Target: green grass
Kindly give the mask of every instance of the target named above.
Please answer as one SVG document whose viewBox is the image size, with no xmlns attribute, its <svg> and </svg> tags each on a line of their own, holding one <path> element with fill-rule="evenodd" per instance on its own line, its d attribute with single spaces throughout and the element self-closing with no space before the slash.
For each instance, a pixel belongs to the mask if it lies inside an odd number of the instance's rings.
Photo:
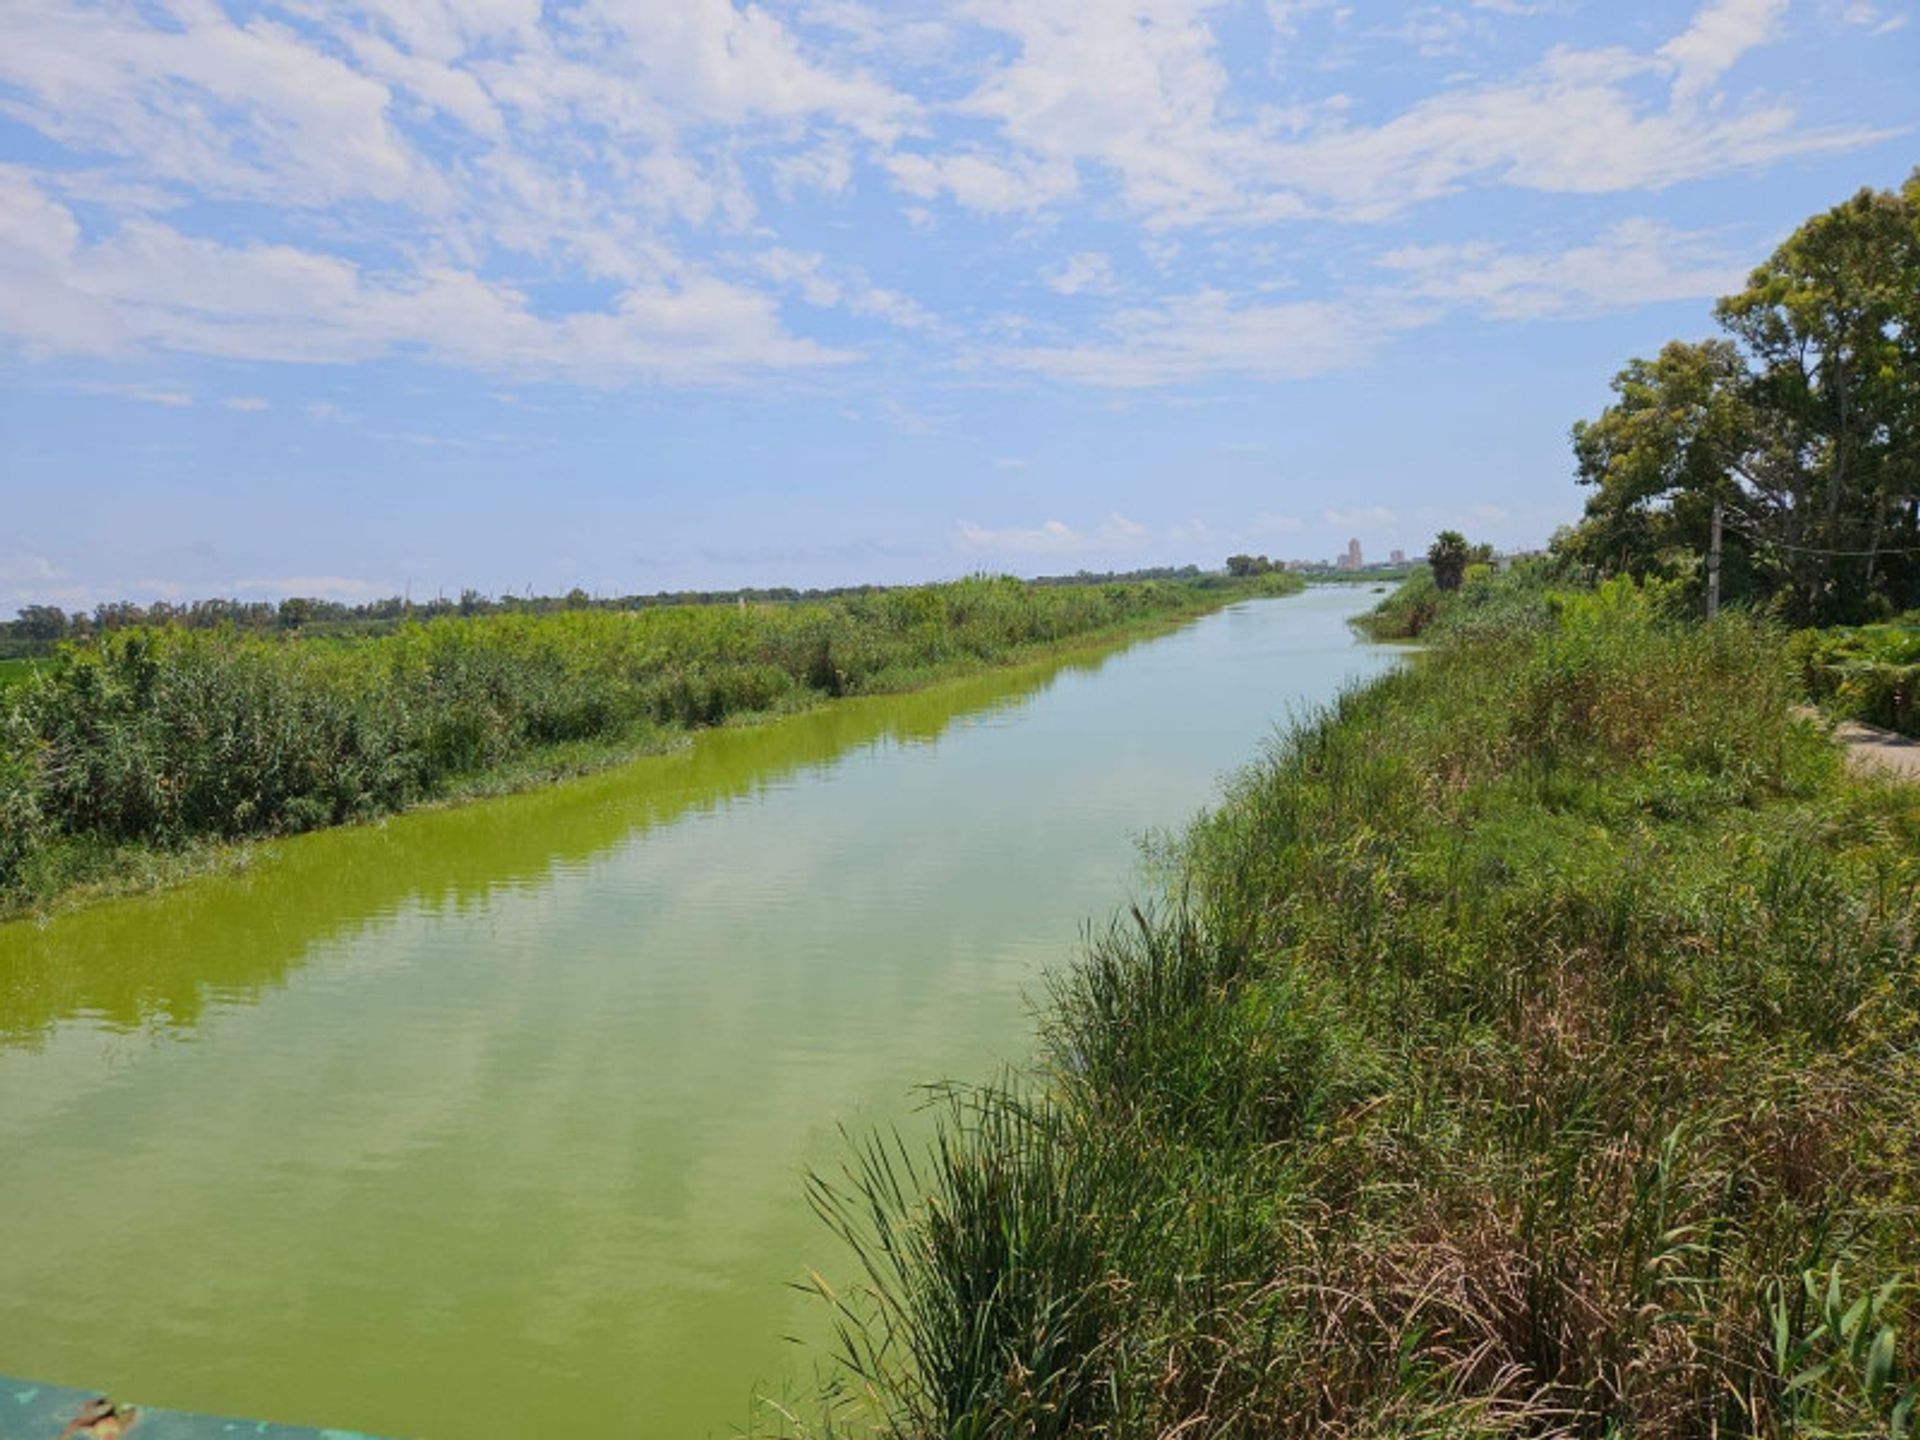
<svg viewBox="0 0 1920 1440">
<path fill-rule="evenodd" d="M 263 637 L 230 631 L 127 629 L 65 651 L 0 697 L 0 915 L 135 883 L 142 887 L 229 860 L 222 846 L 364 819 L 420 804 L 523 787 L 669 744 L 692 728 L 790 712 L 846 695 L 911 688 L 973 669 L 1035 658 L 1057 648 L 1121 639 L 1256 594 L 1283 594 L 1299 582 L 1273 577 L 1243 584 L 1152 582 L 1038 586 L 997 578 L 865 593 L 814 603 L 447 618 L 369 639 Z"/>
<path fill-rule="evenodd" d="M 1345 697 L 1242 774 L 1169 858 L 1166 895 L 1098 932 L 1051 984 L 1034 1068 L 983 1088 L 945 1091 L 932 1150 L 873 1140 L 813 1190 L 818 1208 L 863 1257 L 863 1283 L 830 1292 L 840 1329 L 816 1433 L 910 1438 L 1482 1435 L 1887 1437 L 1911 1426 L 1920 1319 L 1920 964 L 1920 801 L 1913 790 L 1851 780 L 1818 728 L 1796 717 L 1799 683 L 1781 635 L 1738 615 L 1706 627 L 1668 617 L 1659 593 L 1616 582 L 1586 595 L 1517 587 L 1473 607 L 1401 671 Z"/>
</svg>

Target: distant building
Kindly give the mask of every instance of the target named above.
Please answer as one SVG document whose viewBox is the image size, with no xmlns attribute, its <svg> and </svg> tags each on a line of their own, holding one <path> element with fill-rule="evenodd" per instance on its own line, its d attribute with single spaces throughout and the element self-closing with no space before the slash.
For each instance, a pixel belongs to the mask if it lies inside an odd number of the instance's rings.
<svg viewBox="0 0 1920 1440">
<path fill-rule="evenodd" d="M 1394 565 L 1401 565 L 1406 563 L 1406 554 L 1404 550 L 1396 548 L 1390 551 L 1390 563 Z"/>
<path fill-rule="evenodd" d="M 1539 558 L 1550 552 L 1540 549 L 1531 549 L 1499 553 L 1495 558 L 1494 563 L 1499 573 L 1507 573 L 1517 561 Z"/>
<path fill-rule="evenodd" d="M 1350 539 L 1345 553 L 1337 558 L 1335 563 L 1337 568 L 1346 571 L 1356 571 L 1363 568 L 1363 558 L 1360 540 Z"/>
</svg>

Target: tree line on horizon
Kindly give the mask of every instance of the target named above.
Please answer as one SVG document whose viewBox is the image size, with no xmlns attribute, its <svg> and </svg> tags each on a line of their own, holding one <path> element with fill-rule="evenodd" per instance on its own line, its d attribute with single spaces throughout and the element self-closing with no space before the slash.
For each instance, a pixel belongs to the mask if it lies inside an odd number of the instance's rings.
<svg viewBox="0 0 1920 1440">
<path fill-rule="evenodd" d="M 401 594 L 356 604 L 313 596 L 291 596 L 277 601 L 217 598 L 145 604 L 124 600 L 68 611 L 52 603 L 21 606 L 12 622 L 0 622 L 0 655 L 46 653 L 59 644 L 127 630 L 151 627 L 205 630 L 228 628 L 253 633 L 377 633 L 409 621 L 423 622 L 452 616 L 471 617 L 499 614 L 541 615 L 584 610 L 635 611 L 661 606 L 749 604 L 791 604 L 853 598 L 918 587 L 863 584 L 826 588 L 758 587 L 723 590 L 682 590 L 600 597 L 576 587 L 561 595 L 489 595 L 469 587 L 454 600 L 442 595 L 419 602 Z M 1037 576 L 1024 583 L 1043 586 L 1200 580 L 1205 573 L 1197 565 Z"/>
<path fill-rule="evenodd" d="M 1697 341 L 1671 340 L 1652 358 L 1634 357 L 1612 378 L 1613 403 L 1571 430 L 1578 481 L 1591 489 L 1581 521 L 1555 537 L 1555 552 L 1600 572 L 1703 585 L 1717 509 L 1722 533 L 1721 591 L 1728 601 L 1770 605 L 1793 624 L 1832 625 L 1878 619 L 1920 606 L 1920 168 L 1896 190 L 1865 190 L 1804 223 L 1713 310 L 1721 335 Z"/>
<path fill-rule="evenodd" d="M 789 605 L 650 606 L 634 613 L 585 608 L 547 615 L 446 616 L 341 643 L 220 627 L 140 626 L 93 635 L 0 691 L 0 916 L 56 898 L 74 886 L 189 871 L 212 857 L 192 848 L 363 820 L 478 787 L 548 778 L 663 746 L 692 729 L 793 712 L 844 696 L 906 690 L 987 667 L 1049 655 L 1051 647 L 1113 641 L 1215 610 L 1237 597 L 1297 589 L 1294 580 L 1036 584 L 1005 577 L 977 577 Z"/>
</svg>

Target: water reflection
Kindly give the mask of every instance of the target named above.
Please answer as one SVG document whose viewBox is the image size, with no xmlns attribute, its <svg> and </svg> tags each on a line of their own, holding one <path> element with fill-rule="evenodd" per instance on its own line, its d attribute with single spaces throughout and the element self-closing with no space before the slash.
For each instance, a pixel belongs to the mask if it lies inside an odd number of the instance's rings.
<svg viewBox="0 0 1920 1440">
<path fill-rule="evenodd" d="M 908 1119 L 916 1083 L 979 1076 L 1028 1049 L 1025 988 L 1124 894 L 1138 829 L 1179 823 L 1285 713 L 1384 661 L 1352 646 L 1343 621 L 1356 598 L 1334 593 L 1239 607 L 1125 654 L 838 707 L 762 729 L 708 733 L 687 750 L 546 792 L 291 842 L 252 874 L 0 933 L 0 1360 L 11 1373 L 113 1387 L 174 1408 L 341 1425 L 374 1433 L 520 1436 L 578 1430 L 672 1437 L 722 1433 L 746 1416 L 752 1386 L 792 1381 L 795 1359 L 781 1335 L 818 1332 L 824 1317 L 785 1285 L 837 1262 L 801 1198 L 800 1171 L 838 1157 L 835 1127 Z M 102 1324 L 97 1307 L 106 1296 L 134 1296 L 134 1322 Z"/>
<path fill-rule="evenodd" d="M 772 790 L 868 747 L 931 745 L 957 723 L 991 718 L 1026 704 L 1065 674 L 1094 674 L 1118 652 L 1112 649 L 968 677 L 914 693 L 852 700 L 769 724 L 701 732 L 682 749 L 580 779 L 487 803 L 413 813 L 368 826 L 297 837 L 270 846 L 247 873 L 207 878 L 159 895 L 109 903 L 53 919 L 0 924 L 0 1045 L 30 1043 L 64 1017 L 89 1016 L 126 1029 L 190 1027 L 209 1003 L 241 1003 L 280 981 L 314 946 L 406 908 L 444 914 L 468 908 L 505 887 L 537 885 L 558 869 L 577 868 L 647 830 Z"/>
</svg>

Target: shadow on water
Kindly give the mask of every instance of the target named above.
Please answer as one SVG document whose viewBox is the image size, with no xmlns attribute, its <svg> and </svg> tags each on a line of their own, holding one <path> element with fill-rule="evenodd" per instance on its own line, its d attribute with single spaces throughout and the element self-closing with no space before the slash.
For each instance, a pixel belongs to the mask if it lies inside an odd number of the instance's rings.
<svg viewBox="0 0 1920 1440">
<path fill-rule="evenodd" d="M 699 732 L 686 747 L 528 793 L 276 841 L 240 876 L 209 877 L 161 894 L 100 904 L 41 923 L 28 920 L 0 924 L 0 1046 L 31 1046 L 62 1020 L 83 1016 L 123 1029 L 185 1029 L 196 1024 L 208 1004 L 244 1003 L 279 983 L 318 945 L 410 908 L 431 914 L 457 913 L 508 887 L 536 887 L 561 870 L 580 868 L 648 830 L 785 786 L 802 774 L 829 769 L 866 748 L 931 745 L 953 727 L 1024 707 L 1067 673 L 1092 674 L 1128 645 L 958 679 L 906 694 L 855 698 L 766 724 Z"/>
</svg>

